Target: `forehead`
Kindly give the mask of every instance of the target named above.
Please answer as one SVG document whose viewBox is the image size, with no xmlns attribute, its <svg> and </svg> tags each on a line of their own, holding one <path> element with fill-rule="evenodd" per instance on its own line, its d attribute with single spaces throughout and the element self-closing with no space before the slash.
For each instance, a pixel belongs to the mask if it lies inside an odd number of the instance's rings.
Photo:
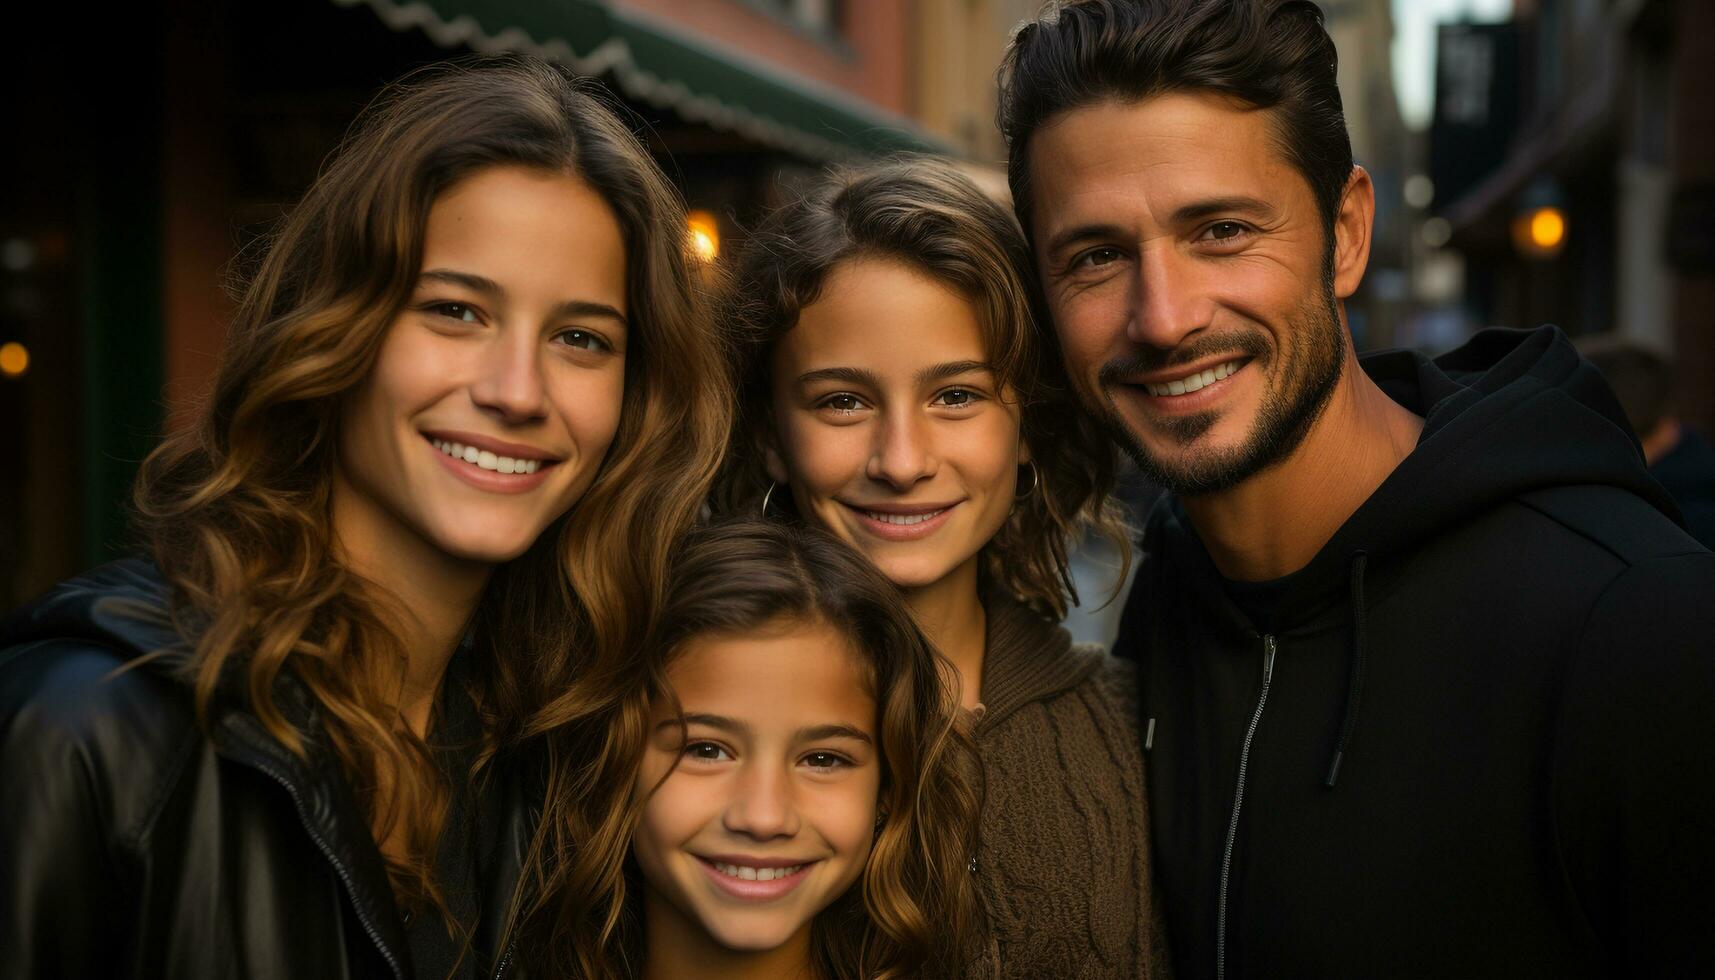
<svg viewBox="0 0 1715 980">
<path fill-rule="evenodd" d="M 1110 100 L 1065 111 L 1051 118 L 1032 135 L 1029 145 L 1031 220 L 1039 240 L 1050 236 L 1054 227 L 1097 220 L 1114 221 L 1117 212 L 1142 211 L 1162 219 L 1168 211 L 1201 198 L 1243 194 L 1283 204 L 1310 203 L 1309 186 L 1283 155 L 1273 128 L 1273 112 L 1243 106 L 1228 98 L 1210 93 L 1170 92 L 1137 101 Z"/>
<path fill-rule="evenodd" d="M 684 712 L 718 714 L 744 721 L 754 727 L 790 729 L 843 722 L 869 731 L 874 725 L 875 703 L 870 693 L 865 660 L 846 636 L 823 621 L 789 620 L 738 633 L 702 635 L 688 642 L 668 667 L 667 676 Z"/>
<path fill-rule="evenodd" d="M 827 276 L 816 300 L 801 310 L 798 321 L 782 338 L 776 350 L 777 363 L 793 373 L 833 366 L 859 366 L 885 373 L 896 369 L 908 373 L 924 365 L 961 360 L 986 360 L 986 336 L 976 304 L 958 289 L 905 262 L 892 258 L 858 257 L 840 262 Z"/>
</svg>

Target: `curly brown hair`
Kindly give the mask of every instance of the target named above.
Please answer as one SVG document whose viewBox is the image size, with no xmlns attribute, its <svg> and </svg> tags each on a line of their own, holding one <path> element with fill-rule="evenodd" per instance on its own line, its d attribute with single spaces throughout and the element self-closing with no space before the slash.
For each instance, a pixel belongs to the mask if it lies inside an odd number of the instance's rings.
<svg viewBox="0 0 1715 980">
<path fill-rule="evenodd" d="M 759 446 L 772 428 L 770 363 L 778 341 L 795 326 L 803 309 L 815 302 L 833 269 L 860 256 L 900 260 L 968 297 L 978 312 L 990 365 L 1002 389 L 1016 392 L 1021 404 L 1021 431 L 1038 475 L 1036 488 L 1015 506 L 1003 526 L 983 550 L 985 580 L 1056 620 L 1078 599 L 1068 568 L 1068 550 L 1089 527 L 1111 538 L 1129 563 L 1130 541 L 1116 509 L 1104 503 L 1117 477 L 1119 458 L 1112 440 L 1076 406 L 1034 273 L 1028 246 L 1015 218 L 948 162 L 934 157 L 901 157 L 870 167 L 832 172 L 806 195 L 772 213 L 749 239 L 737 262 L 727 307 L 740 393 L 739 419 L 717 495 L 717 507 L 732 513 L 756 513 L 769 482 Z"/>
<path fill-rule="evenodd" d="M 647 795 L 636 788 L 655 706 L 674 703 L 665 672 L 675 656 L 697 637 L 757 630 L 783 618 L 825 622 L 850 639 L 865 661 L 878 708 L 882 781 L 878 808 L 883 820 L 860 882 L 821 913 L 812 925 L 812 957 L 821 980 L 885 980 L 962 976 L 960 961 L 979 916 L 968 864 L 975 853 L 981 782 L 974 747 L 963 725 L 950 666 L 932 650 L 894 588 L 867 560 L 825 531 L 801 525 L 753 521 L 720 522 L 696 531 L 685 541 L 655 632 L 634 665 L 611 678 L 615 693 L 608 711 L 578 721 L 587 751 L 575 805 L 558 812 L 568 835 L 582 842 L 544 908 L 559 911 L 528 944 L 533 975 L 629 980 L 642 972 L 643 936 L 639 873 L 628 855 Z"/>
<path fill-rule="evenodd" d="M 677 538 L 694 523 L 729 433 L 731 389 L 700 275 L 686 249 L 684 204 L 649 155 L 588 84 L 538 58 L 471 59 L 423 70 L 390 87 L 365 111 L 326 168 L 267 242 L 230 326 L 214 388 L 194 425 L 171 435 L 143 464 L 135 494 L 136 520 L 173 592 L 172 618 L 194 648 L 188 669 L 203 714 L 220 683 L 233 679 L 268 732 L 300 755 L 312 733 L 294 730 L 275 703 L 275 680 L 289 672 L 313 694 L 329 741 L 377 835 L 403 840 L 405 856 L 387 857 L 387 872 L 403 907 L 440 907 L 431 867 L 449 793 L 424 741 L 404 723 L 394 703 L 407 659 L 391 627 L 393 599 L 341 563 L 329 518 L 338 426 L 346 396 L 368 377 L 387 329 L 405 307 L 418 276 L 429 210 L 442 191 L 485 167 L 519 165 L 575 176 L 604 198 L 622 229 L 632 330 L 619 428 L 597 475 L 577 506 L 547 529 L 525 554 L 495 570 L 475 616 L 474 695 L 484 720 L 484 760 L 498 747 L 584 712 L 591 702 L 579 683 L 589 664 L 626 656 L 644 640 Z"/>
</svg>

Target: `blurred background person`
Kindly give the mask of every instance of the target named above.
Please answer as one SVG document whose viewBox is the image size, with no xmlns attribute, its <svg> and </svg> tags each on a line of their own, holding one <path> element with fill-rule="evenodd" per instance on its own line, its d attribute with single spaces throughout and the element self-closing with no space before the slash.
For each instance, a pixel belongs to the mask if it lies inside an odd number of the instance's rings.
<svg viewBox="0 0 1715 980">
<path fill-rule="evenodd" d="M 1673 364 L 1669 360 L 1639 345 L 1615 336 L 1595 336 L 1578 343 L 1580 352 L 1600 370 L 1614 391 L 1641 444 L 1650 471 L 1682 507 L 1687 529 L 1704 545 L 1715 550 L 1715 448 L 1703 434 L 1682 421 L 1677 413 Z"/>
</svg>

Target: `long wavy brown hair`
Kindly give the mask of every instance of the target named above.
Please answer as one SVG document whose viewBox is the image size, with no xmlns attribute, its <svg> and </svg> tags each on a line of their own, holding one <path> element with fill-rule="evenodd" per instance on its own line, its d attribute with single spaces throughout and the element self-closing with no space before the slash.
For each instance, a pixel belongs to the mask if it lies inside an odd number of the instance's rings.
<svg viewBox="0 0 1715 980">
<path fill-rule="evenodd" d="M 329 518 L 341 404 L 370 372 L 384 335 L 406 304 L 419 273 L 428 213 L 439 194 L 487 166 L 520 165 L 575 176 L 605 199 L 623 231 L 632 333 L 619 428 L 591 488 L 524 555 L 496 569 L 472 625 L 478 652 L 471 686 L 485 726 L 482 757 L 591 709 L 591 697 L 579 682 L 591 666 L 639 648 L 664 588 L 670 551 L 695 520 L 728 435 L 731 389 L 700 273 L 687 251 L 684 204 L 645 150 L 603 102 L 598 89 L 543 60 L 512 57 L 466 60 L 425 69 L 388 88 L 363 114 L 307 193 L 266 243 L 258 266 L 245 283 L 211 395 L 193 426 L 171 436 L 144 462 L 134 497 L 138 523 L 175 595 L 171 614 L 193 649 L 187 670 L 204 714 L 218 687 L 233 686 L 271 734 L 300 755 L 316 733 L 296 730 L 276 704 L 276 681 L 289 674 L 313 694 L 325 735 L 378 836 L 404 840 L 404 857 L 388 857 L 387 870 L 403 907 L 440 907 L 431 867 L 449 791 L 425 745 L 404 723 L 396 707 L 407 657 L 391 631 L 393 600 L 341 563 Z M 548 767 L 549 794 L 561 788 Z"/>
<path fill-rule="evenodd" d="M 849 638 L 866 661 L 869 684 L 878 706 L 882 780 L 878 808 L 883 820 L 860 882 L 820 914 L 812 925 L 812 955 L 819 980 L 895 980 L 962 976 L 960 962 L 979 914 L 968 865 L 975 852 L 980 786 L 975 751 L 961 720 L 951 670 L 919 631 L 895 588 L 866 559 L 826 532 L 799 524 L 736 520 L 702 528 L 686 540 L 655 630 L 641 657 L 613 680 L 619 692 L 608 711 L 580 719 L 587 757 L 578 804 L 560 811 L 570 834 L 584 843 L 568 864 L 555 903 L 559 915 L 544 942 L 532 936 L 533 975 L 625 980 L 641 975 L 644 943 L 639 871 L 628 855 L 648 792 L 636 789 L 654 707 L 674 703 L 665 669 L 693 638 L 757 630 L 782 619 L 825 622 Z"/>
<path fill-rule="evenodd" d="M 741 414 L 716 499 L 724 511 L 756 514 L 769 483 L 759 449 L 773 431 L 771 362 L 774 350 L 838 265 L 858 257 L 884 257 L 904 262 L 966 296 L 979 315 L 990 365 L 1002 387 L 1014 391 L 1021 402 L 1021 430 L 1037 474 L 1035 485 L 983 550 L 984 579 L 1057 621 L 1078 598 L 1068 568 L 1068 549 L 1089 528 L 1109 537 L 1129 564 L 1129 539 L 1116 510 L 1106 503 L 1118 473 L 1118 452 L 1111 440 L 1076 405 L 1033 271 L 1028 245 L 1014 217 L 948 162 L 932 157 L 905 157 L 864 168 L 832 172 L 805 195 L 772 213 L 749 239 L 739 258 L 726 310 L 735 338 Z"/>
</svg>

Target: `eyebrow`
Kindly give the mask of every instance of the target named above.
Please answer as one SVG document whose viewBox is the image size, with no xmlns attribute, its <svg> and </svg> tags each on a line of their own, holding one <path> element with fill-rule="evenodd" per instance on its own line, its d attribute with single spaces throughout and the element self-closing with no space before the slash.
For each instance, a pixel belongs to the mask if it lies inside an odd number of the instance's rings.
<svg viewBox="0 0 1715 980">
<path fill-rule="evenodd" d="M 1220 214 L 1245 214 L 1264 219 L 1272 219 L 1278 215 L 1277 208 L 1264 200 L 1246 195 L 1232 195 L 1187 203 L 1176 209 L 1170 216 L 1171 223 L 1177 225 L 1188 224 Z M 1072 227 L 1054 235 L 1048 242 L 1047 253 L 1052 256 L 1072 245 L 1091 240 L 1112 240 L 1125 234 L 1119 226 L 1109 223 L 1089 223 Z"/>
<path fill-rule="evenodd" d="M 507 291 L 498 282 L 485 276 L 453 269 L 436 268 L 422 271 L 418 281 L 439 282 L 460 286 L 492 299 L 504 299 Z M 629 327 L 629 321 L 621 311 L 609 304 L 586 300 L 564 300 L 554 306 L 549 315 L 555 317 L 571 317 L 594 316 L 612 318 L 622 327 Z"/>
<path fill-rule="evenodd" d="M 850 367 L 831 367 L 804 372 L 796 379 L 801 386 L 823 381 L 834 381 L 879 387 L 880 379 L 875 373 L 865 369 Z M 914 379 L 919 384 L 941 380 L 973 372 L 992 372 L 991 366 L 985 362 L 976 360 L 962 360 L 928 366 L 915 372 Z"/>
<path fill-rule="evenodd" d="M 796 741 L 818 741 L 833 738 L 849 738 L 873 745 L 872 737 L 857 727 L 841 724 L 829 724 L 800 729 L 795 735 Z M 706 713 L 687 713 L 681 717 L 686 727 L 694 724 L 741 736 L 750 734 L 750 726 L 739 720 L 724 716 Z M 664 720 L 655 727 L 659 730 L 680 725 L 680 717 L 671 717 Z"/>
</svg>

